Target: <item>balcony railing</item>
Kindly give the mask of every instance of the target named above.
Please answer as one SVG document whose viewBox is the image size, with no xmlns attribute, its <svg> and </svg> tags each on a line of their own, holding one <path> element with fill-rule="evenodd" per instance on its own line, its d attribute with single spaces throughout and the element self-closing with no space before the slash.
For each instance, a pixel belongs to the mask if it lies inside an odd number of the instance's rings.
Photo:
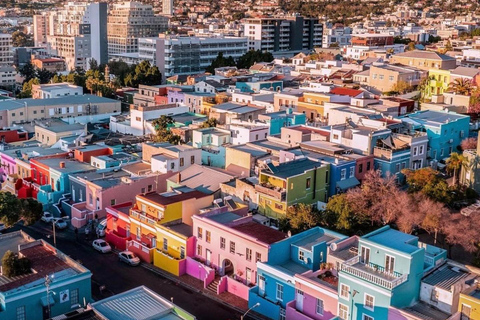
<svg viewBox="0 0 480 320">
<path fill-rule="evenodd" d="M 286 191 L 283 189 L 278 190 L 264 186 L 258 184 L 256 185 L 255 186 L 255 190 L 259 192 L 267 195 L 281 201 L 285 201 L 286 199 Z"/>
<path fill-rule="evenodd" d="M 366 265 L 360 263 L 360 256 L 356 256 L 349 260 L 348 260 L 341 264 L 341 271 L 347 273 L 385 288 L 390 290 L 407 281 L 409 275 L 407 274 L 402 275 L 396 272 L 392 273 L 385 272 L 384 268 L 377 265 L 371 264 Z"/>
<path fill-rule="evenodd" d="M 149 217 L 146 214 L 146 213 L 134 210 L 131 210 L 130 215 L 132 217 L 144 223 L 151 225 L 155 225 L 155 224 L 158 220 L 157 218 Z"/>
<path fill-rule="evenodd" d="M 390 160 L 392 159 L 394 154 L 401 152 L 403 152 L 409 149 L 409 147 L 405 147 L 396 149 L 390 149 L 379 147 L 374 147 L 374 156 L 380 158 Z"/>
</svg>

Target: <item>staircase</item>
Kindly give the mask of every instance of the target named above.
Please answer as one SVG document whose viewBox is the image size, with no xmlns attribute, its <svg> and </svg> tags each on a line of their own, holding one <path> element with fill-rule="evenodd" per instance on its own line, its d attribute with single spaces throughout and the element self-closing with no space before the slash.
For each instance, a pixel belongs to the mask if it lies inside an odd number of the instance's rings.
<svg viewBox="0 0 480 320">
<path fill-rule="evenodd" d="M 218 285 L 220 281 L 220 277 L 215 277 L 215 279 L 207 286 L 207 290 L 215 294 L 216 296 L 217 292 Z"/>
</svg>

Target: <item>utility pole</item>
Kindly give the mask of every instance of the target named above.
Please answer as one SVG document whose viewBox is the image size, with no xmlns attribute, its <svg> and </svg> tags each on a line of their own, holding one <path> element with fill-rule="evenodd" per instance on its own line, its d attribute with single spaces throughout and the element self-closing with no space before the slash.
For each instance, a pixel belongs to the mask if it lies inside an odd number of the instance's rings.
<svg viewBox="0 0 480 320">
<path fill-rule="evenodd" d="M 246 316 L 249 312 L 255 308 L 260 306 L 260 302 L 259 304 L 258 302 L 250 308 L 241 316 L 240 320 L 244 320 Z"/>
</svg>

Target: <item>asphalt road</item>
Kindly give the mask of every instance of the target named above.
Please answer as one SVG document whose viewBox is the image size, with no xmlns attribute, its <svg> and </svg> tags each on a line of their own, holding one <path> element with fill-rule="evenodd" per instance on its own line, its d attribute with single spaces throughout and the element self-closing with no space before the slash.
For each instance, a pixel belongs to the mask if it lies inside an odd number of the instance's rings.
<svg viewBox="0 0 480 320">
<path fill-rule="evenodd" d="M 91 248 L 91 240 L 87 241 L 84 234 L 78 234 L 79 241 L 75 241 L 75 234 L 71 231 L 57 231 L 56 235 L 57 248 L 74 259 L 80 262 L 92 272 L 92 292 L 94 299 L 100 299 L 110 295 L 120 293 L 138 286 L 144 285 L 168 299 L 173 298 L 174 303 L 192 314 L 199 320 L 229 320 L 240 319 L 241 314 L 227 306 L 211 299 L 201 293 L 192 291 L 177 283 L 142 267 L 132 267 L 120 262 L 114 253 L 101 254 Z M 27 227 L 17 226 L 10 231 L 21 229 L 36 239 L 43 239 L 53 244 L 53 234 L 50 226 L 42 222 L 38 222 L 34 225 Z M 100 293 L 99 286 L 105 286 L 106 290 Z"/>
</svg>

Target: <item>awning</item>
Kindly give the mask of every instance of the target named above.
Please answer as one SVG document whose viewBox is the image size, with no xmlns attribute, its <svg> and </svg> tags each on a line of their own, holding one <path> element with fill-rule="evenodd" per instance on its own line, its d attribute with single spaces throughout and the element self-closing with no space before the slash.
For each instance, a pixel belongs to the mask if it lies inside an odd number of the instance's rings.
<svg viewBox="0 0 480 320">
<path fill-rule="evenodd" d="M 43 296 L 42 298 L 41 296 L 41 302 L 43 307 L 48 307 L 47 296 Z M 49 296 L 50 307 L 51 305 L 52 307 L 55 303 L 53 296 L 53 294 L 52 292 Z"/>
<path fill-rule="evenodd" d="M 354 177 L 339 181 L 336 183 L 336 187 L 343 191 L 347 190 L 350 188 L 352 188 L 360 184 L 360 182 Z"/>
</svg>

